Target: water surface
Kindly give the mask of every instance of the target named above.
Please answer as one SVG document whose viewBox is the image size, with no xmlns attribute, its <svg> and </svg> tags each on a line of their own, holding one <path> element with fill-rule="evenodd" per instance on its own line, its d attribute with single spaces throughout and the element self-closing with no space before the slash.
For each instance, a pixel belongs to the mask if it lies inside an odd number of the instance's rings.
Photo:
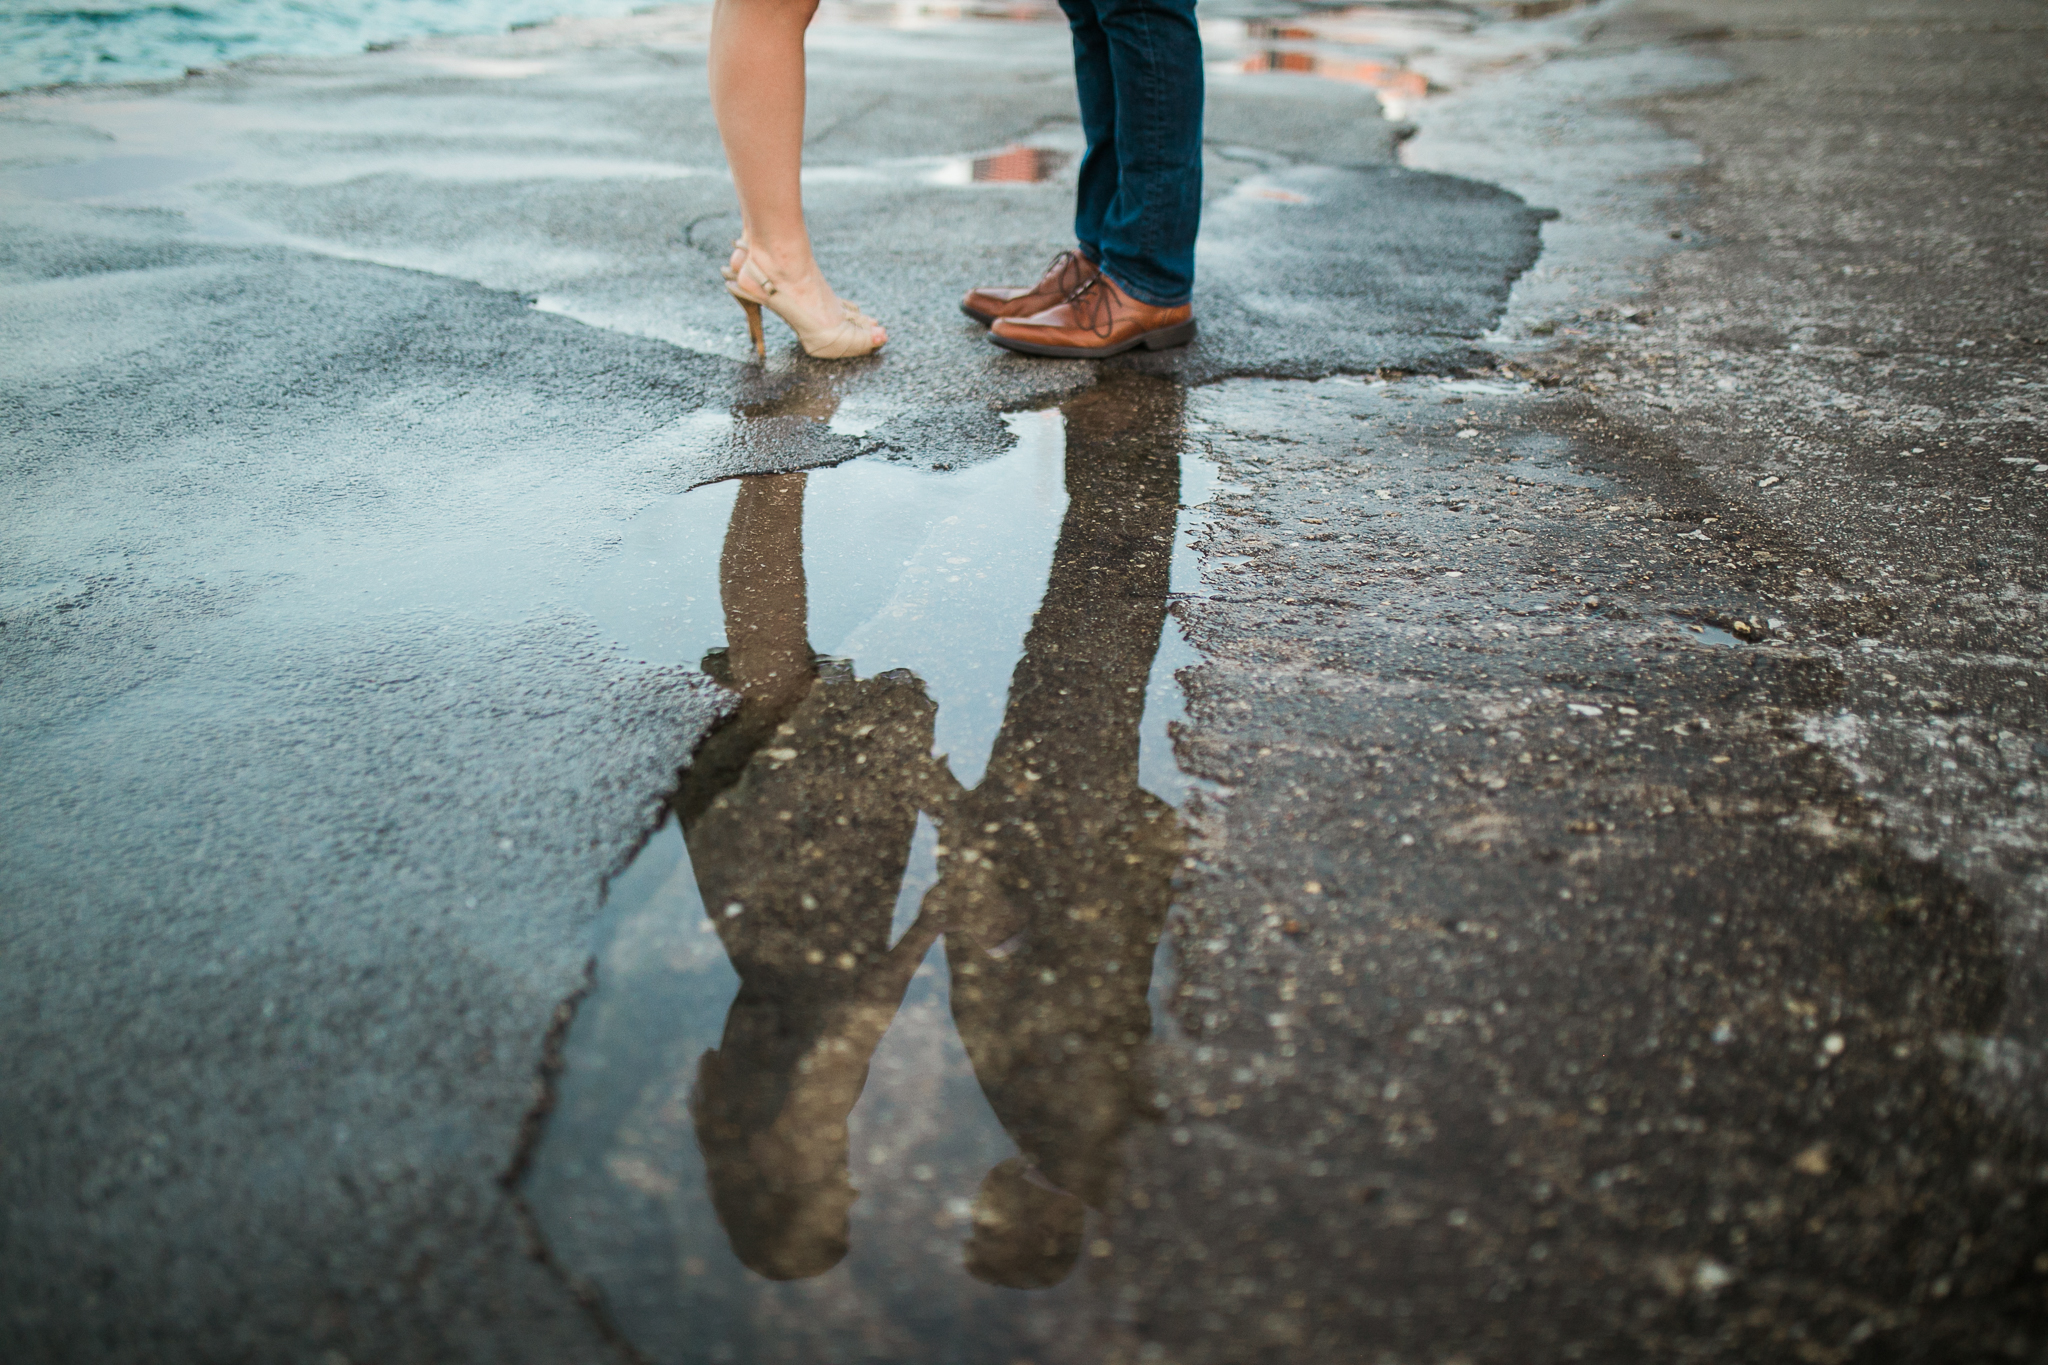
<svg viewBox="0 0 2048 1365">
<path fill-rule="evenodd" d="M 1169 1024 L 1158 1007 L 1164 930 L 1185 845 L 1167 726 L 1180 708 L 1172 667 L 1193 660 L 1169 614 L 1177 557 L 1189 569 L 1184 521 L 1211 481 L 1207 465 L 1181 453 L 1180 391 L 1128 375 L 1049 411 L 1015 416 L 1016 448 L 968 471 L 930 472 L 874 461 L 702 486 L 642 515 L 615 564 L 591 583 L 591 607 L 628 647 L 656 659 L 695 663 L 737 695 L 737 706 L 691 757 L 659 832 L 613 885 L 595 985 L 569 1032 L 553 1115 L 522 1189 L 561 1268 L 596 1285 L 616 1326 L 658 1361 L 1053 1359 L 1104 1329 L 1115 1313 L 1100 1273 L 1115 1253 L 1104 1221 L 1126 1143 L 1159 1115 L 1146 1047 Z M 830 398 L 798 396 L 781 404 L 828 420 Z M 787 421 L 774 405 L 733 415 L 738 424 Z"/>
<path fill-rule="evenodd" d="M 203 68 L 258 55 L 324 56 L 359 51 L 366 45 L 439 34 L 488 33 L 566 15 L 618 15 L 639 7 L 630 0 L 191 0 L 174 4 L 137 0 L 106 0 L 68 5 L 6 0 L 0 4 L 0 90 L 61 84 L 156 80 L 179 77 L 189 68 Z"/>
</svg>

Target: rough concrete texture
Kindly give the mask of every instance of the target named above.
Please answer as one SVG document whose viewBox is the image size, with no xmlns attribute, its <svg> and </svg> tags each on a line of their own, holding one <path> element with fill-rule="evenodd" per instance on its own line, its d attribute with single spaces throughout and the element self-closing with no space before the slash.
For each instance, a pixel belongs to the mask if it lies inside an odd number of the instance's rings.
<svg viewBox="0 0 2048 1365">
<path fill-rule="evenodd" d="M 1577 397 L 1490 396 L 1330 382 L 1311 395 L 1238 384 L 1211 391 L 1219 457 L 1245 497 L 1240 589 L 1185 608 L 1195 640 L 1215 661 L 1194 674 L 1189 763 L 1231 790 L 1193 813 L 1205 862 L 1190 894 L 1180 1096 L 1130 1219 L 1147 1328 L 1174 1340 L 1173 1358 L 1224 1360 L 1244 1336 L 1331 1352 L 1370 1338 L 1401 1359 L 1795 1359 L 1808 1341 L 1839 1352 L 1874 1339 L 1907 1358 L 1980 1359 L 2034 1338 L 2040 1139 L 1983 1102 L 1969 1066 L 2016 987 L 1998 912 L 1968 887 L 1902 851 L 1803 725 L 1846 699 L 1829 654 L 1777 638 L 1750 644 L 1726 628 L 1781 619 L 1777 594 L 1715 576 L 1669 519 L 1715 515 L 1696 481 Z M 1190 1264 L 1219 1257 L 1266 1268 L 1216 1286 Z"/>
<path fill-rule="evenodd" d="M 587 953 L 574 939 L 606 867 L 629 850 L 686 737 L 716 710 L 704 691 L 605 659 L 560 598 L 624 507 L 665 478 L 607 453 L 705 394 L 707 371 L 660 345 L 590 330 L 465 283 L 283 253 L 169 248 L 137 267 L 45 274 L 16 255 L 10 301 L 11 442 L 7 654 L 7 1272 L 9 1359 L 259 1359 L 370 1312 L 427 1358 L 587 1350 L 590 1330 L 523 1256 L 491 1177 L 529 1101 L 535 1038 Z M 440 1276 L 465 1284 L 458 1302 L 432 1297 Z M 423 1297 L 374 1309 L 384 1286 Z"/>
<path fill-rule="evenodd" d="M 1215 77 L 1201 344 L 1165 367 L 1187 384 L 1188 445 L 1224 470 L 1198 594 L 1176 608 L 1199 650 L 1179 752 L 1200 779 L 1171 929 L 1174 1025 L 1152 1049 L 1162 1116 L 1134 1130 L 1089 1287 L 1096 1314 L 1048 1360 L 2041 1360 L 2048 1348 L 2041 986 L 2043 687 L 2040 590 L 2043 18 L 2026 0 L 1667 0 L 1558 15 L 1536 58 L 1407 112 L 1423 130 L 1395 165 L 1395 130 L 1336 82 Z M 997 413 L 1070 397 L 1093 371 L 1000 356 L 949 305 L 990 273 L 1021 278 L 1062 242 L 1067 184 L 957 186 L 949 161 L 1016 142 L 1074 150 L 1061 38 L 1047 26 L 822 29 L 815 47 L 811 198 L 827 269 L 892 327 L 887 356 L 826 371 L 782 354 L 757 374 L 712 268 L 734 226 L 697 73 L 698 17 L 675 12 L 315 63 L 257 63 L 168 87 L 8 98 L 5 118 L 6 731 L 0 1356 L 27 1361 L 490 1361 L 631 1358 L 599 1301 L 527 1239 L 505 1189 L 550 1031 L 582 985 L 600 899 L 723 702 L 702 678 L 609 650 L 576 602 L 638 508 L 708 477 L 874 454 L 940 467 L 987 458 L 1008 438 Z M 704 423 L 823 376 L 838 394 L 832 423 Z"/>
<path fill-rule="evenodd" d="M 1397 1359 L 2037 1360 L 2044 1349 L 2040 985 L 2042 698 L 2037 394 L 2041 383 L 2041 20 L 2037 6 L 1645 6 L 1601 15 L 1585 46 L 1536 73 L 1457 96 L 1412 147 L 1422 165 L 1485 175 L 1565 212 L 1498 334 L 1503 374 L 1545 386 L 1515 397 L 1415 387 L 1221 385 L 1198 396 L 1245 513 L 1235 590 L 1183 610 L 1212 665 L 1194 673 L 1189 764 L 1232 790 L 1194 809 L 1210 863 L 1189 894 L 1188 1026 L 1198 1040 L 1170 1137 L 1215 1153 L 1199 1181 L 1164 1141 L 1130 1195 L 1139 1337 L 1172 1341 L 1169 1358 L 1226 1360 L 1246 1337 L 1332 1359 L 1366 1341 Z M 1630 97 L 1644 124 L 1554 98 L 1575 89 Z"/>
</svg>

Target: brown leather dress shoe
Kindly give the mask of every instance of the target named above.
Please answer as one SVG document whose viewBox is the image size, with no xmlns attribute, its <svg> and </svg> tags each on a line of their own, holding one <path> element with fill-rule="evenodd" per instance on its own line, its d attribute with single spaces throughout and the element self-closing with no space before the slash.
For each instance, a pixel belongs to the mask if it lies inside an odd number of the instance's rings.
<svg viewBox="0 0 2048 1365">
<path fill-rule="evenodd" d="M 1054 306 L 1028 318 L 1002 318 L 992 325 L 990 339 L 996 344 L 1027 355 L 1064 358 L 1093 358 L 1109 356 L 1140 347 L 1155 351 L 1182 345 L 1193 339 L 1196 329 L 1191 304 L 1168 308 L 1146 304 L 1129 296 L 1107 277 L 1099 274 Z"/>
<path fill-rule="evenodd" d="M 984 324 L 990 324 L 1000 318 L 1028 317 L 1056 305 L 1075 289 L 1097 276 L 1097 267 L 1078 251 L 1068 250 L 1057 255 L 1040 280 L 1033 286 L 998 286 L 977 288 L 969 291 L 961 302 L 962 312 Z"/>
</svg>

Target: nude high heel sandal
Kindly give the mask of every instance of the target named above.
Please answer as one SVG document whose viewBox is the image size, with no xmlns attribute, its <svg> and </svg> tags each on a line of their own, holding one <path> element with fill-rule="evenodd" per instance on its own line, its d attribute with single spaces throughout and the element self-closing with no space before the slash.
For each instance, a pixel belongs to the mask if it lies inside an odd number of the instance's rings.
<svg viewBox="0 0 2048 1365">
<path fill-rule="evenodd" d="M 848 317 L 864 325 L 871 327 L 878 326 L 877 320 L 866 314 L 855 301 L 841 300 L 841 306 Z M 738 278 L 738 272 L 729 262 L 720 267 L 721 276 L 729 285 Z M 744 238 L 734 239 L 733 247 L 744 256 L 749 253 L 750 249 Z"/>
<path fill-rule="evenodd" d="M 765 360 L 765 336 L 760 311 L 765 306 L 792 328 L 806 354 L 815 358 L 852 358 L 872 353 L 879 348 L 872 335 L 873 322 L 852 305 L 843 301 L 837 316 L 815 316 L 799 312 L 797 304 L 781 295 L 777 286 L 749 259 L 727 281 L 727 288 L 746 313 L 750 336 L 759 359 Z"/>
</svg>

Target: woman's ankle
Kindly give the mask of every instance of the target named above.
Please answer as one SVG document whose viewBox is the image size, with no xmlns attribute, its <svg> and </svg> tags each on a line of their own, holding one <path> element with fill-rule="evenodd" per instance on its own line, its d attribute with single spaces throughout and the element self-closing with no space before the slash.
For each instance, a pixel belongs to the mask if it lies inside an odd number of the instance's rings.
<svg viewBox="0 0 2048 1365">
<path fill-rule="evenodd" d="M 807 243 L 793 247 L 785 244 L 780 251 L 772 244 L 755 239 L 748 239 L 749 262 L 759 272 L 780 284 L 800 285 L 820 275 Z"/>
</svg>

